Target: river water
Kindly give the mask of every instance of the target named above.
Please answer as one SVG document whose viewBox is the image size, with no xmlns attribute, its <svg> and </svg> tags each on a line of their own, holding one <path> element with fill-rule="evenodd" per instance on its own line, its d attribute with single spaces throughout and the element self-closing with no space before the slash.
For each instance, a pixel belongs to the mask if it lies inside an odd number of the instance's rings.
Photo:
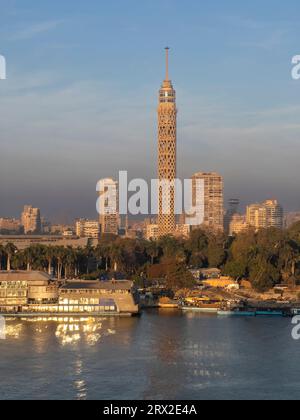
<svg viewBox="0 0 300 420">
<path fill-rule="evenodd" d="M 116 318 L 39 321 L 10 320 L 6 326 L 6 340 L 0 340 L 0 399 L 172 399 L 300 399 L 300 341 L 294 341 L 291 335 L 292 327 L 290 318 L 221 318 L 197 314 L 184 314 L 174 311 L 153 311 L 145 312 L 141 318 Z"/>
</svg>

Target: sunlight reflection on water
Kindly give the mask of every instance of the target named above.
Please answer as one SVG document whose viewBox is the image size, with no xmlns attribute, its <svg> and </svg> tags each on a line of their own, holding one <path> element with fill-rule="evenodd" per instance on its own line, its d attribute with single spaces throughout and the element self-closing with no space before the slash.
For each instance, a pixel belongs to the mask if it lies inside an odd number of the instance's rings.
<svg viewBox="0 0 300 420">
<path fill-rule="evenodd" d="M 300 398 L 300 368 L 298 362 L 300 355 L 300 345 L 291 339 L 291 325 L 288 319 L 220 319 L 216 317 L 194 316 L 183 316 L 177 313 L 162 315 L 155 311 L 148 311 L 140 318 L 121 319 L 117 318 L 47 318 L 7 320 L 7 340 L 0 340 L 0 362 L 1 376 L 5 379 L 0 386 L 1 398 L 29 399 L 38 397 L 44 399 L 169 399 L 220 399 L 248 397 L 252 398 Z"/>
</svg>

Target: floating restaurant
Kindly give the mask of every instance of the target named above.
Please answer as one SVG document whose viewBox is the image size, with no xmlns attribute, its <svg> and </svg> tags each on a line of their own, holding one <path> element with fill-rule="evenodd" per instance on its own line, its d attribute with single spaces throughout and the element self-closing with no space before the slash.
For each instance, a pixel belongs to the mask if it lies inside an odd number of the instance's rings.
<svg viewBox="0 0 300 420">
<path fill-rule="evenodd" d="M 131 316 L 139 313 L 139 305 L 137 292 L 132 282 L 127 280 L 95 281 L 81 281 L 77 280 L 67 281 L 61 284 L 52 280 L 50 276 L 43 272 L 37 272 L 15 271 L 7 272 L 2 271 L 0 274 L 0 311 L 1 315 L 31 316 L 58 315 L 69 315 L 76 316 L 91 315 L 95 316 L 110 315 Z"/>
</svg>

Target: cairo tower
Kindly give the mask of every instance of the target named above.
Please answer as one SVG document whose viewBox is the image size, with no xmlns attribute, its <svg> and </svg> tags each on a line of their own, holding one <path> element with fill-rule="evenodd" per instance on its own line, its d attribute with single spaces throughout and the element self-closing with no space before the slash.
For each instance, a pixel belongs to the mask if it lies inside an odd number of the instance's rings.
<svg viewBox="0 0 300 420">
<path fill-rule="evenodd" d="M 173 87 L 172 83 L 169 79 L 169 48 L 166 48 L 166 77 L 159 92 L 158 121 L 158 175 L 160 183 L 159 188 L 159 203 L 158 226 L 158 236 L 173 235 L 176 230 L 175 199 L 176 160 L 177 136 L 177 120 L 176 93 Z M 164 186 L 165 183 L 168 187 Z"/>
</svg>

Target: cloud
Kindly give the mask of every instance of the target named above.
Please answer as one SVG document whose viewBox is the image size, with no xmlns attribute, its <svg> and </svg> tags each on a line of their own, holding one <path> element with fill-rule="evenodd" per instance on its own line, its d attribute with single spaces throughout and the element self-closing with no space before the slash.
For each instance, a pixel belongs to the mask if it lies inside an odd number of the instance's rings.
<svg viewBox="0 0 300 420">
<path fill-rule="evenodd" d="M 33 24 L 17 31 L 10 37 L 10 40 L 17 41 L 27 40 L 33 38 L 38 35 L 45 33 L 52 30 L 56 28 L 60 25 L 64 23 L 64 20 L 54 20 L 50 21 L 46 21 Z"/>
</svg>

